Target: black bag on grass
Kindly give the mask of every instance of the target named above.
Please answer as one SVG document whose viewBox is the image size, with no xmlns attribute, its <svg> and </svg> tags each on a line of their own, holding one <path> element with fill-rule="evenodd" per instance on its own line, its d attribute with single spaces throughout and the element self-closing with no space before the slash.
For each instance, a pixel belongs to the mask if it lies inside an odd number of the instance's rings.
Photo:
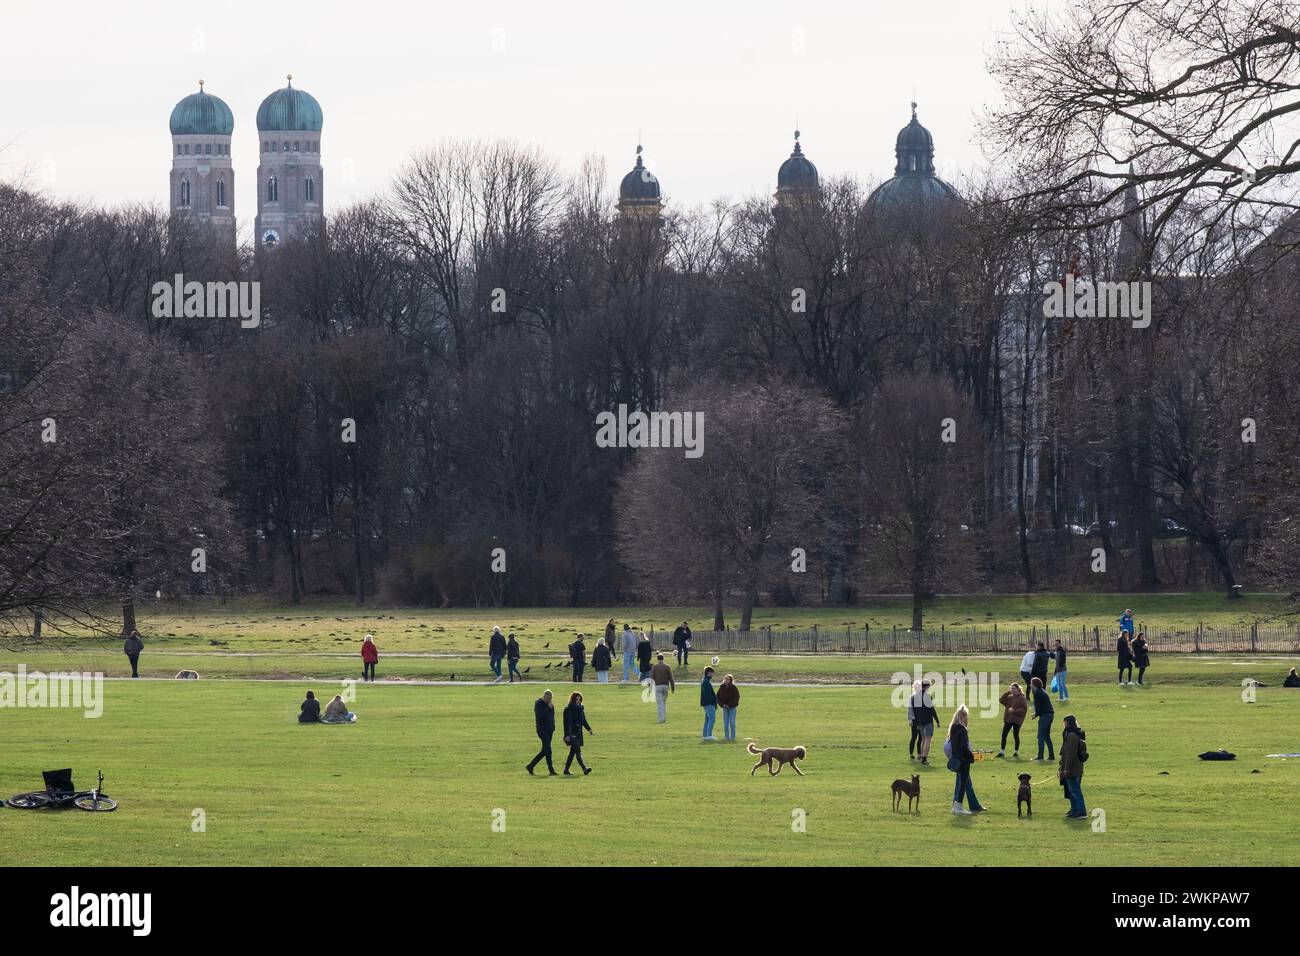
<svg viewBox="0 0 1300 956">
<path fill-rule="evenodd" d="M 1201 760 L 1226 761 L 1235 760 L 1236 756 L 1235 754 L 1222 749 L 1217 751 L 1208 751 L 1199 755 Z"/>
</svg>

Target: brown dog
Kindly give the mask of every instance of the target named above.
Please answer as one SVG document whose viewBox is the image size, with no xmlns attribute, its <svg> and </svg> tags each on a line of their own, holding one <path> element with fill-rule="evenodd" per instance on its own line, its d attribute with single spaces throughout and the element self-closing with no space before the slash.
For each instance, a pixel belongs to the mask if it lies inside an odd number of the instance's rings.
<svg viewBox="0 0 1300 956">
<path fill-rule="evenodd" d="M 1027 816 L 1032 816 L 1032 805 L 1031 774 L 1023 773 L 1018 776 L 1020 783 L 1017 798 L 1017 815 L 1020 819 L 1022 805 L 1025 807 Z"/>
<path fill-rule="evenodd" d="M 913 775 L 910 783 L 901 779 L 896 779 L 892 785 L 892 791 L 893 809 L 896 811 L 900 809 L 902 795 L 907 794 L 909 801 L 909 811 L 911 813 L 913 798 L 916 802 L 916 809 L 919 814 L 920 779 L 919 775 Z"/>
<path fill-rule="evenodd" d="M 806 758 L 806 749 L 802 746 L 787 749 L 777 748 L 767 748 L 759 751 L 752 742 L 748 744 L 748 752 L 761 757 L 751 770 L 751 777 L 760 766 L 766 765 L 770 775 L 778 775 L 785 764 L 789 764 L 798 775 L 803 775 L 794 761 Z M 778 761 L 774 770 L 773 766 L 773 760 Z"/>
</svg>

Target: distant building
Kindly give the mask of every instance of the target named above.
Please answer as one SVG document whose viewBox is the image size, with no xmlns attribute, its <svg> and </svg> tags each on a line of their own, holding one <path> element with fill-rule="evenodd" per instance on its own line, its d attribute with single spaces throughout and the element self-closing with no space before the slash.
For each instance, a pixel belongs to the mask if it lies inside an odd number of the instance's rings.
<svg viewBox="0 0 1300 956">
<path fill-rule="evenodd" d="M 323 115 L 320 105 L 309 93 L 292 87 L 291 74 L 286 87 L 272 93 L 263 100 L 257 112 L 256 121 L 260 144 L 260 159 L 257 173 L 258 209 L 255 227 L 258 249 L 269 248 L 310 231 L 321 221 L 323 212 L 323 172 L 320 149 Z"/>
<path fill-rule="evenodd" d="M 226 235 L 231 246 L 235 244 L 234 179 L 230 147 L 234 124 L 233 113 L 223 100 L 204 91 L 201 79 L 198 91 L 183 98 L 173 109 L 169 123 L 172 145 L 172 164 L 169 187 L 170 207 L 173 214 L 192 216 Z"/>
<path fill-rule="evenodd" d="M 778 171 L 777 186 L 775 197 L 778 207 L 788 207 L 814 201 L 820 196 L 820 186 L 818 172 L 814 164 L 804 155 L 800 142 L 800 130 L 795 130 L 794 135 L 794 147 L 789 157 L 783 162 Z"/>
<path fill-rule="evenodd" d="M 936 175 L 934 163 L 934 143 L 932 135 L 917 119 L 917 104 L 913 101 L 911 121 L 896 135 L 896 163 L 894 176 L 879 186 L 867 200 L 871 208 L 881 210 L 961 200 L 956 190 Z"/>
<path fill-rule="evenodd" d="M 661 217 L 663 204 L 660 183 L 656 176 L 645 166 L 642 154 L 643 148 L 639 143 L 636 148 L 636 158 L 634 168 L 624 176 L 620 184 L 617 208 L 621 219 L 628 221 L 656 221 Z"/>
</svg>

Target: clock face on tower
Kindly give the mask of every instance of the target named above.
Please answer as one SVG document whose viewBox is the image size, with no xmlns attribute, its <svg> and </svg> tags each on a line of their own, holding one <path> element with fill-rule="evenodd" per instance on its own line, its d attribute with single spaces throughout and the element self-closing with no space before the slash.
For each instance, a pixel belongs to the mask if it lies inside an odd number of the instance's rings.
<svg viewBox="0 0 1300 956">
<path fill-rule="evenodd" d="M 280 238 L 278 232 L 273 229 L 269 229 L 264 232 L 262 239 L 263 244 L 269 246 L 276 244 Z"/>
</svg>

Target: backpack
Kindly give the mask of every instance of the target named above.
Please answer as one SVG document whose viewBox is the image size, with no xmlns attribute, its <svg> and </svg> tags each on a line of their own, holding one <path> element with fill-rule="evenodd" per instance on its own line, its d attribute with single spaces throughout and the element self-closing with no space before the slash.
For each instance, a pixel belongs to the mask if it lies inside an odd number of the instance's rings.
<svg viewBox="0 0 1300 956">
<path fill-rule="evenodd" d="M 1087 750 L 1086 743 L 1081 734 L 1080 736 L 1079 742 L 1078 759 L 1081 764 L 1086 763 L 1088 759 L 1089 755 Z"/>
</svg>

